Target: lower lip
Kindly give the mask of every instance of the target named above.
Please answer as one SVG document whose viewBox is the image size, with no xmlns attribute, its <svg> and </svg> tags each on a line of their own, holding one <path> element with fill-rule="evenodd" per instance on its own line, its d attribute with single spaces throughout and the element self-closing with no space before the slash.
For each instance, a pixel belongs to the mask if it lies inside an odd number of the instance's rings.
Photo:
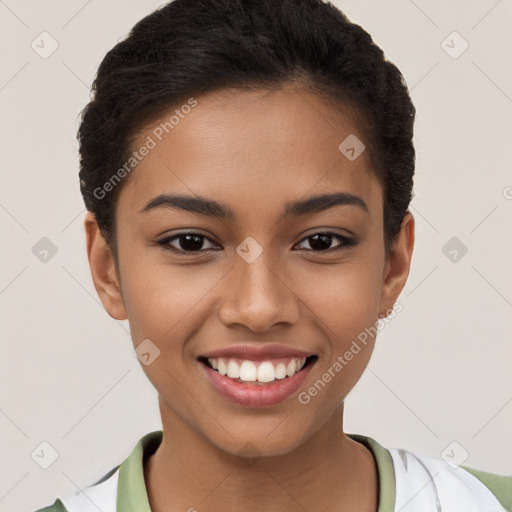
<svg viewBox="0 0 512 512">
<path fill-rule="evenodd" d="M 307 366 L 297 373 L 290 377 L 273 381 L 272 383 L 259 385 L 247 383 L 241 383 L 222 375 L 201 362 L 199 363 L 209 380 L 219 393 L 236 404 L 251 407 L 265 407 L 279 404 L 296 392 L 304 382 L 308 375 L 314 363 Z"/>
</svg>

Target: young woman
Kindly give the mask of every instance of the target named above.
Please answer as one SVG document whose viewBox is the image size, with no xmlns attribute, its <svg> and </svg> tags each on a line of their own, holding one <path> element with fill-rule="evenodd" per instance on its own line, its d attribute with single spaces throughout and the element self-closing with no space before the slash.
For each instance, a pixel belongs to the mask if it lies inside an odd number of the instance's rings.
<svg viewBox="0 0 512 512">
<path fill-rule="evenodd" d="M 393 313 L 408 276 L 414 244 L 414 219 L 408 209 L 412 196 L 415 155 L 412 141 L 415 112 L 402 75 L 364 31 L 331 5 L 317 0 L 174 0 L 140 21 L 104 58 L 93 85 L 93 98 L 83 111 L 80 129 L 81 189 L 88 210 L 85 225 L 92 278 L 103 305 L 113 318 L 129 320 L 135 351 L 149 380 L 157 389 L 163 429 L 143 436 L 127 459 L 83 492 L 60 497 L 44 511 L 63 512 L 289 511 L 384 512 L 510 511 L 512 479 L 401 450 L 388 450 L 369 437 L 343 432 L 344 401 L 367 367 L 376 339 L 376 325 Z"/>
</svg>

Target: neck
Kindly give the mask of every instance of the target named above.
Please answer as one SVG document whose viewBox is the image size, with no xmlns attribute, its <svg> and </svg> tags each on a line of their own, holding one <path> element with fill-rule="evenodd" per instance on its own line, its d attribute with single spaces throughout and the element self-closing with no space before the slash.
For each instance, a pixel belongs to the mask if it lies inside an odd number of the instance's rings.
<svg viewBox="0 0 512 512">
<path fill-rule="evenodd" d="M 161 400 L 163 431 L 162 443 L 145 464 L 144 475 L 152 512 L 172 512 L 176 510 L 199 510 L 233 512 L 246 509 L 249 502 L 259 509 L 264 508 L 266 512 L 306 510 L 329 510 L 357 512 L 376 512 L 378 507 L 378 477 L 373 456 L 363 445 L 349 438 L 343 431 L 343 404 L 332 414 L 327 423 L 297 448 L 284 454 L 264 457 L 242 458 L 222 450 L 191 428 L 163 405 Z"/>
</svg>

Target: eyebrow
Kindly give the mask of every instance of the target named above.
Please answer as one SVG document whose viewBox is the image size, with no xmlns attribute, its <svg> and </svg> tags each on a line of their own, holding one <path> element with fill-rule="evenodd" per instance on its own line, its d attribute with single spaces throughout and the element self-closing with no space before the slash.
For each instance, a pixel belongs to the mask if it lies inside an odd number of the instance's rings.
<svg viewBox="0 0 512 512">
<path fill-rule="evenodd" d="M 156 209 L 167 208 L 175 208 L 202 215 L 212 217 L 231 219 L 236 216 L 229 206 L 203 197 L 174 194 L 168 193 L 159 195 L 149 201 L 138 213 L 145 213 Z M 345 205 L 356 206 L 369 214 L 369 210 L 367 204 L 359 197 L 348 193 L 338 192 L 339 193 L 324 194 L 293 202 L 286 202 L 283 217 L 294 217 L 321 212 L 336 206 Z"/>
</svg>

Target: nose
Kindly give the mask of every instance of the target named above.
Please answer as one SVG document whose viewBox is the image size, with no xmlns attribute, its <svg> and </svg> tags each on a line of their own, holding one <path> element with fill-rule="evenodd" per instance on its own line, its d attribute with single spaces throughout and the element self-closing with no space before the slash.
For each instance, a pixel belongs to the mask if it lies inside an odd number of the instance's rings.
<svg viewBox="0 0 512 512">
<path fill-rule="evenodd" d="M 225 325 L 232 326 L 236 324 L 240 324 L 255 332 L 262 332 L 271 329 L 274 324 L 294 324 L 299 317 L 299 300 L 281 268 L 270 268 L 263 252 L 256 260 L 250 263 L 241 258 L 237 257 L 232 271 L 227 275 L 228 283 L 219 313 L 221 320 Z"/>
</svg>

